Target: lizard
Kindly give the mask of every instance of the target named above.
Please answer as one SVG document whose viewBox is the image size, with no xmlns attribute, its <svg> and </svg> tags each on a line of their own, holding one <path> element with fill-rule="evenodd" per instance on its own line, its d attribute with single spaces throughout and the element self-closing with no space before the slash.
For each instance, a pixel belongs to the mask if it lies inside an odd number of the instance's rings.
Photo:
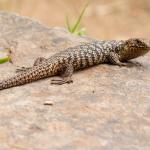
<svg viewBox="0 0 150 150">
<path fill-rule="evenodd" d="M 43 57 L 41 57 L 37 58 L 32 68 L 22 68 L 20 73 L 14 76 L 4 80 L 0 81 L 0 90 L 1 90 L 29 83 L 37 80 L 58 75 L 62 78 L 58 79 L 53 79 L 51 80 L 51 84 L 61 85 L 67 83 L 71 83 L 73 82 L 72 77 L 73 73 L 78 70 L 104 63 L 109 63 L 120 66 L 127 66 L 127 61 L 136 58 L 145 54 L 150 51 L 150 40 L 139 38 L 129 38 L 131 39 L 123 40 L 109 40 L 95 41 L 78 45 L 73 47 L 68 48 L 53 55 L 47 59 Z"/>
</svg>

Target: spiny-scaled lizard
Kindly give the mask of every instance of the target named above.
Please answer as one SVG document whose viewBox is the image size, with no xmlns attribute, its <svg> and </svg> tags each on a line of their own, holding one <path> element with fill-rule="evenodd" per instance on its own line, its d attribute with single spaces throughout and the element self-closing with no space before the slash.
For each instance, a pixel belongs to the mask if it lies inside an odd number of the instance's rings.
<svg viewBox="0 0 150 150">
<path fill-rule="evenodd" d="M 141 39 L 136 38 L 132 38 L 132 39 L 125 40 L 97 41 L 89 43 L 82 44 L 74 47 L 69 48 L 54 55 L 47 59 L 41 57 L 36 60 L 33 67 L 24 69 L 18 74 L 8 79 L 4 80 L 0 82 L 0 90 L 16 86 L 18 86 L 35 81 L 41 79 L 57 75 L 59 75 L 63 78 L 59 79 L 54 79 L 50 82 L 53 84 L 59 84 L 59 85 L 73 82 L 71 78 L 72 75 L 74 71 L 78 70 L 99 64 L 104 63 L 109 63 L 121 66 L 126 66 L 128 60 L 136 58 L 145 54 L 150 51 L 150 40 Z"/>
</svg>

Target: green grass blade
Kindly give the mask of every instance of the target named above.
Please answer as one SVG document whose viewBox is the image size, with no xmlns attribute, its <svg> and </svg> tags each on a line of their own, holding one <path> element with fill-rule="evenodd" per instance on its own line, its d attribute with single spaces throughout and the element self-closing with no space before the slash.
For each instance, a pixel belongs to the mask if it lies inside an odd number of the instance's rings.
<svg viewBox="0 0 150 150">
<path fill-rule="evenodd" d="M 4 57 L 6 58 L 1 58 L 0 60 L 0 64 L 7 62 L 11 60 L 10 57 Z"/>
<path fill-rule="evenodd" d="M 0 64 L 10 61 L 11 61 L 11 59 L 8 55 L 5 48 L 4 47 L 0 47 Z"/>
<path fill-rule="evenodd" d="M 81 13 L 80 14 L 76 22 L 71 31 L 73 33 L 76 31 L 80 24 L 82 18 L 85 12 L 85 11 L 89 4 L 89 1 L 85 6 Z"/>
<path fill-rule="evenodd" d="M 68 31 L 71 32 L 71 27 L 69 21 L 68 16 L 66 16 L 66 23 Z"/>
</svg>

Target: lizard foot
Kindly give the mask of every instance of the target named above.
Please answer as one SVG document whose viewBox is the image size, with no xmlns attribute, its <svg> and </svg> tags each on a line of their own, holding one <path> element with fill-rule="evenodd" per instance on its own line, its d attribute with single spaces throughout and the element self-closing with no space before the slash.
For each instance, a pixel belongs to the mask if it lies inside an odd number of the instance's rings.
<svg viewBox="0 0 150 150">
<path fill-rule="evenodd" d="M 73 83 L 73 80 L 70 78 L 69 78 L 65 77 L 67 78 L 57 79 L 53 79 L 51 80 L 51 84 L 60 85 L 68 83 L 68 84 Z"/>
<path fill-rule="evenodd" d="M 29 70 L 30 69 L 32 68 L 30 67 L 23 67 L 16 69 L 16 73 L 24 72 Z"/>
<path fill-rule="evenodd" d="M 131 67 L 129 68 L 133 67 L 142 68 L 143 66 L 141 63 L 133 61 L 128 61 L 127 64 L 128 62 L 128 67 Z"/>
</svg>

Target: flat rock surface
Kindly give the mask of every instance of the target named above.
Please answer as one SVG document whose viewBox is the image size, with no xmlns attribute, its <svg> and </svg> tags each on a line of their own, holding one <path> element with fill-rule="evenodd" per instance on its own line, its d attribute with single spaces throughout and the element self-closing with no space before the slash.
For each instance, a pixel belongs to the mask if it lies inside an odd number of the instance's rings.
<svg viewBox="0 0 150 150">
<path fill-rule="evenodd" d="M 73 76 L 74 83 L 58 86 L 50 84 L 50 79 L 46 79 L 22 86 L 0 91 L 0 150 L 149 150 L 150 148 L 150 59 L 148 55 L 134 60 L 135 64 L 131 67 L 121 67 L 105 64 L 94 67 L 75 73 Z M 12 51 L 11 56 L 14 64 L 8 63 L 0 65 L 0 78 L 1 80 L 15 74 L 15 69 L 19 66 L 31 66 L 36 58 L 40 56 L 47 57 L 65 48 L 76 45 L 80 43 L 90 41 L 91 39 L 73 36 L 64 29 L 60 28 L 49 28 L 31 19 L 8 13 L 0 12 L 0 46 Z M 138 65 L 136 62 L 140 63 L 142 65 Z"/>
</svg>

